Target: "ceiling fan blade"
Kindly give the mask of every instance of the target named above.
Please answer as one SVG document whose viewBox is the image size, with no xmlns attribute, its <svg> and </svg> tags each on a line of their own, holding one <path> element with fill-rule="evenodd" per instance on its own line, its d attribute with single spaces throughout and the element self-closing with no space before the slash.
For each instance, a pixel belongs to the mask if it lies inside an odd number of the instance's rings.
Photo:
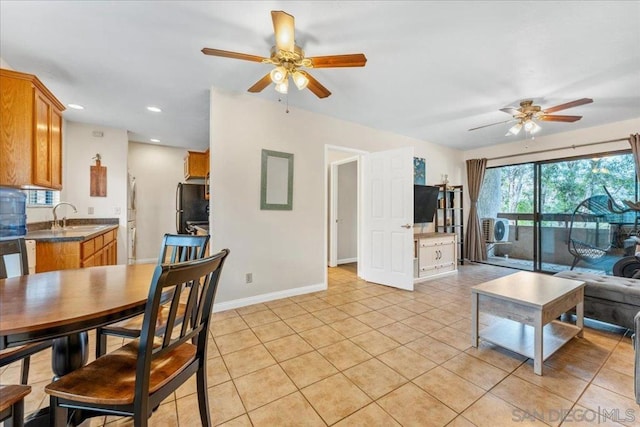
<svg viewBox="0 0 640 427">
<path fill-rule="evenodd" d="M 266 88 L 272 82 L 271 78 L 270 73 L 267 73 L 266 75 L 256 82 L 253 86 L 248 89 L 248 92 L 256 93 L 260 92 Z"/>
<path fill-rule="evenodd" d="M 354 54 L 337 55 L 313 57 L 307 58 L 312 60 L 313 68 L 356 67 L 361 67 L 365 66 L 367 59 L 363 53 Z"/>
<path fill-rule="evenodd" d="M 494 123 L 473 128 L 467 130 L 470 131 L 476 130 L 478 129 L 485 128 L 491 126 L 502 124 L 511 122 L 516 121 L 515 119 L 512 119 L 504 121 L 495 123 Z"/>
<path fill-rule="evenodd" d="M 275 41 L 277 49 L 290 52 L 294 52 L 295 40 L 294 17 L 283 11 L 271 11 L 275 37 Z"/>
<path fill-rule="evenodd" d="M 522 114 L 521 111 L 513 107 L 508 107 L 506 108 L 502 108 L 498 111 L 501 111 L 511 115 L 514 116 Z"/>
<path fill-rule="evenodd" d="M 228 51 L 216 49 L 208 48 L 203 48 L 202 53 L 209 55 L 230 58 L 234 59 L 238 59 L 256 62 L 261 62 L 266 58 L 258 56 Z"/>
<path fill-rule="evenodd" d="M 593 101 L 593 100 L 589 98 L 584 98 L 577 100 L 551 107 L 543 111 L 543 112 L 547 114 L 566 109 L 590 103 L 594 102 Z"/>
<path fill-rule="evenodd" d="M 331 92 L 321 84 L 312 76 L 307 72 L 305 74 L 309 81 L 307 88 L 319 98 L 325 98 L 331 95 Z"/>
<path fill-rule="evenodd" d="M 579 120 L 583 117 L 581 116 L 567 115 L 544 115 L 539 118 L 539 120 L 544 121 L 548 121 L 569 122 L 574 122 Z"/>
</svg>

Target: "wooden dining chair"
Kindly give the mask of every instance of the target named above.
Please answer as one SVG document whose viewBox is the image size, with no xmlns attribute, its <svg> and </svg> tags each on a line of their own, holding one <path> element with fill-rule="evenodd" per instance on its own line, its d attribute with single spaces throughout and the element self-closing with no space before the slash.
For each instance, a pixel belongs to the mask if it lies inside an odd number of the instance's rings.
<svg viewBox="0 0 640 427">
<path fill-rule="evenodd" d="M 28 260 L 26 250 L 26 246 L 24 238 L 15 238 L 17 239 L 0 240 L 0 279 L 4 279 L 10 276 L 28 275 Z M 49 340 L 43 342 L 28 344 L 21 346 L 0 350 L 0 367 L 19 361 L 21 361 L 21 366 L 20 383 L 26 385 L 28 382 L 28 378 L 30 363 L 30 356 L 43 350 L 51 346 L 53 341 Z M 19 270 L 19 274 L 12 274 L 16 270 L 15 266 Z M 13 263 L 9 262 L 12 258 L 15 262 Z"/>
<path fill-rule="evenodd" d="M 22 427 L 24 424 L 24 399 L 31 391 L 31 387 L 26 385 L 0 385 L 0 422 L 4 422 L 4 427 Z"/>
<path fill-rule="evenodd" d="M 156 266 L 148 295 L 140 338 L 132 341 L 121 348 L 109 353 L 47 385 L 44 391 L 50 395 L 50 426 L 65 426 L 70 410 L 90 411 L 90 415 L 116 415 L 133 417 L 134 427 L 146 426 L 153 409 L 193 375 L 196 374 L 197 394 L 201 422 L 204 427 L 210 425 L 206 379 L 207 342 L 213 304 L 222 269 L 229 252 L 225 249 L 211 257 L 174 264 L 164 264 Z M 155 320 L 165 304 L 169 307 L 164 332 L 158 333 Z M 188 313 L 194 313 L 180 321 L 177 315 L 178 307 L 184 295 Z"/>
<path fill-rule="evenodd" d="M 158 264 L 171 264 L 204 258 L 209 240 L 209 235 L 164 234 L 160 254 L 158 260 Z M 137 316 L 130 319 L 123 320 L 113 324 L 96 329 L 96 359 L 106 353 L 107 345 L 107 336 L 113 336 L 127 338 L 136 338 L 140 335 L 140 331 L 142 326 L 142 316 Z M 166 316 L 166 308 L 159 313 L 157 329 L 162 331 L 162 325 Z M 180 319 L 184 314 L 185 305 L 181 304 L 178 309 L 178 315 Z"/>
</svg>

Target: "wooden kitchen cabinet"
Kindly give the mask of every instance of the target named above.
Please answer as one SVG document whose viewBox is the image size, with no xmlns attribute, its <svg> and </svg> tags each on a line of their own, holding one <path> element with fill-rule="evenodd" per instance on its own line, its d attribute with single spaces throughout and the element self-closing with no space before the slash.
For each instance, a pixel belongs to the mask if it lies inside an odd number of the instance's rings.
<svg viewBox="0 0 640 427">
<path fill-rule="evenodd" d="M 206 176 L 208 168 L 208 163 L 209 157 L 208 152 L 203 152 L 187 151 L 187 154 L 184 160 L 184 172 L 185 180 L 194 179 L 204 179 Z"/>
<path fill-rule="evenodd" d="M 10 70 L 0 69 L 0 138 L 0 150 L 3 154 L 0 158 L 0 186 L 23 187 L 31 186 L 60 190 L 62 186 L 62 112 L 65 108 L 61 102 L 33 75 Z"/>
<path fill-rule="evenodd" d="M 46 242 L 36 242 L 36 272 L 41 272 L 68 269 L 117 264 L 117 228 L 82 241 Z"/>
</svg>

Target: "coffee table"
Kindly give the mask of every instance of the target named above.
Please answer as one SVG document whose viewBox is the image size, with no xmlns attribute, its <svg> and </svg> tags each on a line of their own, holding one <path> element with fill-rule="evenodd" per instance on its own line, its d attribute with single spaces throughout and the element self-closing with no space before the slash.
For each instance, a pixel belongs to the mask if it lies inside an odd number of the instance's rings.
<svg viewBox="0 0 640 427">
<path fill-rule="evenodd" d="M 534 360 L 534 372 L 538 375 L 542 375 L 544 361 L 575 336 L 582 337 L 584 308 L 584 290 L 585 282 L 529 272 L 519 272 L 514 274 L 480 284 L 472 288 L 472 346 L 477 348 L 481 338 Z M 503 318 L 479 332 L 479 311 Z M 576 307 L 576 325 L 556 320 L 560 315 Z"/>
</svg>

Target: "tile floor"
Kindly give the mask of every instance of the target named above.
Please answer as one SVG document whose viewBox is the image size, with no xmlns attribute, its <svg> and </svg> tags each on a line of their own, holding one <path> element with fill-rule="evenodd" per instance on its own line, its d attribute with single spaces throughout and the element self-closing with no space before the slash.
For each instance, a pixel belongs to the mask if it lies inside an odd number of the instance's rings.
<svg viewBox="0 0 640 427">
<path fill-rule="evenodd" d="M 583 339 L 574 339 L 546 362 L 544 376 L 535 376 L 532 371 L 532 361 L 485 343 L 477 349 L 470 347 L 470 286 L 515 272 L 511 269 L 472 264 L 461 266 L 458 274 L 419 284 L 414 292 L 402 291 L 357 280 L 354 264 L 329 269 L 329 290 L 250 306 L 215 314 L 211 332 L 208 372 L 209 396 L 213 424 L 228 426 L 492 426 L 529 424 L 568 425 L 640 425 L 640 411 L 633 398 L 633 351 L 628 331 L 612 328 L 587 328 Z M 149 418 L 152 426 L 199 426 L 195 381 L 188 381 Z M 33 390 L 26 400 L 26 413 L 49 404 L 42 388 L 51 380 L 50 353 L 44 352 L 33 358 L 30 379 Z M 84 422 L 84 426 L 132 425 L 128 418 L 100 417 Z M 12 365 L 1 370 L 0 383 L 17 382 L 19 365 Z M 486 325 L 494 319 L 481 315 L 481 322 Z M 120 346 L 122 341 L 112 340 L 109 347 Z"/>
</svg>

